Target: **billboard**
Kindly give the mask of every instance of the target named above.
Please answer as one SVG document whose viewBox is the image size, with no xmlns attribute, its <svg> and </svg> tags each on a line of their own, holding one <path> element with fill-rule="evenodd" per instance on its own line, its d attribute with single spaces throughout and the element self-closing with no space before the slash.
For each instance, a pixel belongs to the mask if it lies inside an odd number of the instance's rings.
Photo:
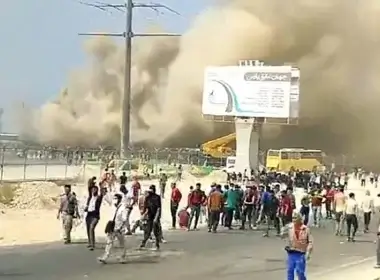
<svg viewBox="0 0 380 280">
<path fill-rule="evenodd" d="M 222 67 L 208 67 L 205 69 L 202 111 L 203 115 L 226 116 L 249 117 L 282 118 L 290 118 L 290 99 L 292 71 L 292 66 L 224 66 Z"/>
</svg>

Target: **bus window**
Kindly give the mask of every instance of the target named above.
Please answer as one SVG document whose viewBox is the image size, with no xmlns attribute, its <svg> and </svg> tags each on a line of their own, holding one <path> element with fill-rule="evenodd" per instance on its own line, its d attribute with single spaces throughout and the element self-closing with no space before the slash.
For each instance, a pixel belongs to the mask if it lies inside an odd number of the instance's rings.
<svg viewBox="0 0 380 280">
<path fill-rule="evenodd" d="M 288 152 L 281 152 L 281 159 L 290 159 L 291 157 L 290 153 Z"/>
<path fill-rule="evenodd" d="M 301 154 L 301 158 L 304 159 L 316 159 L 320 161 L 322 161 L 323 157 L 322 152 L 302 152 Z"/>
<path fill-rule="evenodd" d="M 278 157 L 280 153 L 279 151 L 273 150 L 269 150 L 267 156 L 271 156 Z"/>
<path fill-rule="evenodd" d="M 281 152 L 281 159 L 294 159 L 292 160 L 296 159 L 296 160 L 301 158 L 301 154 L 298 152 Z"/>
</svg>

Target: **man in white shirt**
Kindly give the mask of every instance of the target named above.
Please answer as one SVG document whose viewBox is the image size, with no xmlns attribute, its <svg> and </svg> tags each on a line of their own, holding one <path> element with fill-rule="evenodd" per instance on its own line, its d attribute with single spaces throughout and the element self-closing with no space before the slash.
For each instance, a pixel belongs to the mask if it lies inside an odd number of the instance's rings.
<svg viewBox="0 0 380 280">
<path fill-rule="evenodd" d="M 127 210 L 122 203 L 123 197 L 121 194 L 117 193 L 113 195 L 112 203 L 114 208 L 112 212 L 112 215 L 106 226 L 106 230 L 107 234 L 105 251 L 103 256 L 98 258 L 98 262 L 99 261 L 105 264 L 110 254 L 114 244 L 114 240 L 117 239 L 119 243 L 122 248 L 122 253 L 119 259 L 121 263 L 125 263 L 126 253 L 127 249 L 125 243 L 125 227 L 127 220 Z"/>
<path fill-rule="evenodd" d="M 106 198 L 105 196 L 105 200 L 109 205 L 113 206 L 112 200 L 115 194 L 120 194 L 122 198 L 121 199 L 121 204 L 126 210 L 127 214 L 127 218 L 125 226 L 127 231 L 126 230 L 126 235 L 132 235 L 130 221 L 130 216 L 132 212 L 134 204 L 133 190 L 130 186 L 129 192 L 125 185 L 121 185 L 118 192 L 108 192 Z"/>
<path fill-rule="evenodd" d="M 374 212 L 374 200 L 370 195 L 370 191 L 368 190 L 366 190 L 365 196 L 363 200 L 361 206 L 362 211 L 363 209 L 364 217 L 364 232 L 367 233 L 369 232 L 369 226 L 371 219 L 371 213 Z"/>
<path fill-rule="evenodd" d="M 352 242 L 356 241 L 355 240 L 354 238 L 358 228 L 358 221 L 357 217 L 358 211 L 358 204 L 356 200 L 355 199 L 355 195 L 354 193 L 350 193 L 347 201 L 346 204 L 345 214 L 347 226 L 347 237 L 348 235 L 347 241 Z"/>
<path fill-rule="evenodd" d="M 134 197 L 132 186 L 128 191 L 124 185 L 124 187 L 120 187 L 120 190 L 123 194 L 123 200 L 122 202 L 127 211 L 126 229 L 127 229 L 126 235 L 132 235 L 131 227 L 130 222 L 130 217 L 132 213 L 135 202 Z"/>
</svg>

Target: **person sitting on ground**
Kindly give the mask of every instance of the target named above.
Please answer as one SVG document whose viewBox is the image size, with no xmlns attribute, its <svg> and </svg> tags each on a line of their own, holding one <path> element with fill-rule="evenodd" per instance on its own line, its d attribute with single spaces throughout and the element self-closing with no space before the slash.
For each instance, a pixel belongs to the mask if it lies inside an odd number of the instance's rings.
<svg viewBox="0 0 380 280">
<path fill-rule="evenodd" d="M 186 209 L 187 208 L 183 208 L 183 209 L 179 211 L 178 215 L 179 221 L 179 225 L 181 229 L 187 230 L 188 223 L 190 218 L 190 215 Z"/>
</svg>

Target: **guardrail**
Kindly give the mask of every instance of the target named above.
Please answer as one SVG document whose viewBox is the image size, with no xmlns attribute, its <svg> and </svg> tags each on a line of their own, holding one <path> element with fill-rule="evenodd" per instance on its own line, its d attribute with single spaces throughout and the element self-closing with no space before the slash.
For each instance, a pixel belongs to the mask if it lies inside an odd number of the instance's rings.
<svg viewBox="0 0 380 280">
<path fill-rule="evenodd" d="M 14 164 L 10 165 L 4 165 L 0 166 L 0 182 L 9 181 L 21 181 L 44 180 L 49 180 L 72 179 L 77 178 L 82 176 L 83 170 L 83 166 L 70 166 L 66 164 L 31 164 L 33 165 L 25 164 Z"/>
<path fill-rule="evenodd" d="M 90 177 L 95 176 L 99 178 L 104 168 L 101 163 L 94 163 L 84 162 L 80 165 L 56 164 L 11 164 L 0 166 L 0 182 L 14 182 L 37 181 L 73 180 L 79 183 L 85 183 Z M 218 169 L 210 166 L 185 165 L 184 167 L 186 171 L 196 176 L 205 176 Z M 156 178 L 158 175 L 158 170 L 162 168 L 169 176 L 174 176 L 177 174 L 175 166 L 170 166 L 156 165 L 149 172 L 150 178 Z M 128 175 L 135 174 L 141 177 L 146 177 L 141 170 L 125 170 Z M 121 172 L 120 169 L 117 173 Z"/>
<path fill-rule="evenodd" d="M 94 149 L 75 149 L 71 148 L 63 149 L 57 149 L 50 147 L 20 147 L 19 146 L 0 146 L 0 182 L 5 181 L 16 181 L 45 180 L 76 179 L 85 180 L 91 176 L 100 176 L 102 167 L 104 167 L 113 160 L 118 161 L 118 150 Z M 131 164 L 130 169 L 136 169 L 136 165 L 140 166 L 145 166 L 156 173 L 164 166 L 178 166 L 179 164 L 189 166 L 211 166 L 214 168 L 219 168 L 225 166 L 225 158 L 217 159 L 206 156 L 198 149 L 183 148 L 179 149 L 164 148 L 162 149 L 142 149 L 130 150 L 128 160 Z M 332 157 L 325 157 L 327 166 L 334 164 L 337 170 L 352 168 L 355 157 L 343 155 L 339 155 Z M 261 151 L 260 154 L 262 162 L 264 162 L 265 152 Z"/>
</svg>

